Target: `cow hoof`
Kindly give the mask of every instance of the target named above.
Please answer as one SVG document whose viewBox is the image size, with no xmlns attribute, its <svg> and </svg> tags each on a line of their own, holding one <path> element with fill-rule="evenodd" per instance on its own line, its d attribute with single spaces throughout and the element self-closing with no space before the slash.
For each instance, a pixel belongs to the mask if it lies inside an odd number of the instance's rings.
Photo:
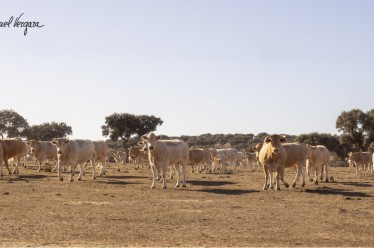
<svg viewBox="0 0 374 248">
<path fill-rule="evenodd" d="M 305 183 L 303 183 L 302 182 L 301 187 L 305 187 Z"/>
<path fill-rule="evenodd" d="M 313 179 L 310 178 L 309 181 L 312 182 L 313 182 Z"/>
<path fill-rule="evenodd" d="M 79 181 L 80 181 L 83 179 L 81 178 L 76 179 Z"/>
<path fill-rule="evenodd" d="M 58 179 L 61 181 L 63 181 L 63 177 L 62 177 Z"/>
<path fill-rule="evenodd" d="M 280 188 L 276 188 L 277 191 L 280 191 Z"/>
<path fill-rule="evenodd" d="M 292 185 L 292 188 L 295 188 L 296 186 L 296 184 L 294 182 Z"/>
<path fill-rule="evenodd" d="M 289 188 L 289 184 L 288 183 L 284 183 L 284 186 L 287 188 Z M 294 187 L 294 186 L 293 185 L 293 187 Z"/>
<path fill-rule="evenodd" d="M 318 181 L 315 181 L 314 184 L 317 185 L 318 185 Z"/>
<path fill-rule="evenodd" d="M 332 175 L 330 178 L 331 183 L 332 182 L 334 182 L 334 177 Z"/>
<path fill-rule="evenodd" d="M 182 187 L 185 188 L 186 188 L 186 184 L 183 184 Z"/>
</svg>

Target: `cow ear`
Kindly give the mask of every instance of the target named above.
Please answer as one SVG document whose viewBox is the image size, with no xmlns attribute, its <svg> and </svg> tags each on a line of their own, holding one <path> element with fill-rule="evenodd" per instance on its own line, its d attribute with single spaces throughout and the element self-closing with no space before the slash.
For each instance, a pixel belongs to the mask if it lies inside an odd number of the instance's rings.
<svg viewBox="0 0 374 248">
<path fill-rule="evenodd" d="M 140 146 L 144 146 L 144 141 L 139 141 L 137 144 Z"/>
<path fill-rule="evenodd" d="M 280 141 L 283 142 L 287 141 L 286 140 L 286 137 L 282 135 L 280 137 Z"/>
<path fill-rule="evenodd" d="M 57 141 L 56 140 L 52 140 L 51 143 L 56 145 L 57 143 Z"/>
<path fill-rule="evenodd" d="M 271 137 L 269 136 L 267 136 L 264 141 L 266 143 L 272 142 L 271 141 Z"/>
<path fill-rule="evenodd" d="M 158 136 L 156 136 L 156 140 L 159 140 L 163 137 L 160 135 Z"/>
<path fill-rule="evenodd" d="M 148 140 L 148 137 L 146 135 L 142 135 L 144 136 L 141 136 L 141 140 L 146 141 Z"/>
<path fill-rule="evenodd" d="M 65 139 L 64 142 L 65 144 L 69 142 L 69 139 Z"/>
</svg>

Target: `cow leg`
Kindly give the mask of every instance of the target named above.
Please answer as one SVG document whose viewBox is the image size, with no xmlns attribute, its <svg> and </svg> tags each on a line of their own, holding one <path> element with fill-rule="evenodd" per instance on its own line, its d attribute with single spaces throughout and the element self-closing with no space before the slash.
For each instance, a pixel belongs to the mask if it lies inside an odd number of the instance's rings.
<svg viewBox="0 0 374 248">
<path fill-rule="evenodd" d="M 280 184 L 281 172 L 279 168 L 276 173 L 276 179 L 275 177 L 276 181 L 276 190 L 280 190 Z"/>
<path fill-rule="evenodd" d="M 155 188 L 155 183 L 157 179 L 158 181 L 159 174 L 157 168 L 153 165 L 152 164 L 151 168 L 153 176 L 153 181 L 150 188 L 152 189 Z"/>
<path fill-rule="evenodd" d="M 285 183 L 284 176 L 284 170 L 286 169 L 282 168 L 278 168 L 279 174 L 279 178 L 278 176 L 277 181 L 279 186 L 279 180 L 280 178 L 286 188 L 289 188 L 289 185 L 286 181 Z M 277 189 L 278 191 L 280 188 L 278 190 L 278 186 Z M 298 175 L 297 178 L 298 180 Z"/>
<path fill-rule="evenodd" d="M 170 170 L 170 174 L 169 178 L 172 179 L 173 179 L 173 174 L 172 176 L 173 169 L 172 171 L 172 166 L 169 166 Z M 165 172 L 166 174 L 166 171 Z"/>
<path fill-rule="evenodd" d="M 186 182 L 187 166 L 187 162 L 185 162 L 183 163 L 182 161 L 182 168 L 183 172 L 182 170 L 183 176 L 183 180 L 182 187 L 186 187 Z"/>
<path fill-rule="evenodd" d="M 12 173 L 9 167 L 8 160 L 9 159 L 4 159 L 4 163 L 8 171 L 9 175 L 13 174 Z"/>
<path fill-rule="evenodd" d="M 301 170 L 302 182 L 301 186 L 304 187 L 305 187 L 305 166 L 302 166 Z"/>
<path fill-rule="evenodd" d="M 76 168 L 77 164 L 78 163 L 73 162 L 75 163 L 71 163 L 71 168 L 69 182 L 73 182 L 74 181 L 73 177 L 74 178 Z"/>
<path fill-rule="evenodd" d="M 269 171 L 267 168 L 263 168 L 265 178 L 265 182 L 263 188 L 263 190 L 267 190 L 269 187 L 269 182 L 270 178 Z"/>
<path fill-rule="evenodd" d="M 273 183 L 273 172 L 270 170 L 268 170 L 268 173 L 269 177 L 268 178 L 269 182 L 269 186 L 267 186 L 271 189 L 273 189 L 274 188 Z"/>
<path fill-rule="evenodd" d="M 15 168 L 13 169 L 13 173 L 11 174 L 19 174 L 18 163 L 19 165 L 19 159 L 16 160 L 18 161 L 14 161 L 15 163 Z"/>
<path fill-rule="evenodd" d="M 315 185 L 318 185 L 318 173 L 320 168 L 315 168 L 315 174 L 314 181 Z"/>
<path fill-rule="evenodd" d="M 57 167 L 58 177 L 60 181 L 63 181 L 63 177 L 61 175 L 61 167 L 60 169 L 61 165 L 61 162 L 59 158 L 57 161 Z"/>
<path fill-rule="evenodd" d="M 40 172 L 41 170 L 41 166 L 42 162 L 40 160 L 39 165 L 37 172 Z"/>
<path fill-rule="evenodd" d="M 180 173 L 181 173 L 180 169 L 180 165 L 178 164 L 174 164 L 174 167 L 176 171 L 177 175 L 177 182 L 175 186 L 175 187 L 179 187 L 180 183 Z"/>
<path fill-rule="evenodd" d="M 166 172 L 167 168 L 170 163 L 169 161 L 166 163 L 162 164 L 162 187 L 163 189 L 167 188 L 166 181 Z"/>
</svg>

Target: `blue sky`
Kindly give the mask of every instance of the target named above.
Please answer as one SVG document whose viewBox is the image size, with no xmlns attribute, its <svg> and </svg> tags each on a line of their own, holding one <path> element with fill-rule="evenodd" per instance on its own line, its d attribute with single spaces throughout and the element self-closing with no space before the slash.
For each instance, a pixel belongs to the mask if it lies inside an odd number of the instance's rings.
<svg viewBox="0 0 374 248">
<path fill-rule="evenodd" d="M 296 135 L 309 132 L 336 133 L 335 120 L 341 112 L 357 108 L 367 111 L 373 108 L 374 79 L 374 1 L 292 0 L 196 0 L 68 1 L 1 1 L 0 22 L 8 21 L 11 16 L 15 18 L 22 14 L 21 21 L 39 21 L 43 28 L 29 28 L 26 37 L 22 28 L 0 27 L 0 78 L 1 86 L 0 109 L 13 109 L 33 125 L 54 121 L 65 122 L 73 128 L 72 138 L 103 139 L 101 129 L 106 117 L 115 112 L 154 115 L 161 118 L 165 123 L 156 131 L 170 136 L 224 133 L 283 133 Z"/>
</svg>

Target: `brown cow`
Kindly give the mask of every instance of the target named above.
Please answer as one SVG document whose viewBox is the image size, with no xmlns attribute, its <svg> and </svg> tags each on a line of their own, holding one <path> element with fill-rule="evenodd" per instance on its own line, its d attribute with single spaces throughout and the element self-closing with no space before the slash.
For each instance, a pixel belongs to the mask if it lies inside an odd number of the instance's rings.
<svg viewBox="0 0 374 248">
<path fill-rule="evenodd" d="M 264 185 L 263 189 L 265 190 L 269 188 L 273 188 L 273 174 L 276 173 L 276 190 L 280 190 L 279 178 L 281 179 L 287 189 L 289 186 L 284 180 L 284 171 L 285 165 L 287 158 L 287 154 L 285 149 L 282 144 L 287 139 L 283 136 L 275 134 L 266 137 L 264 141 L 263 145 L 259 153 L 259 161 L 263 168 L 264 173 L 265 177 Z"/>
<path fill-rule="evenodd" d="M 15 167 L 13 171 L 13 174 L 19 174 L 19 171 L 18 166 L 22 158 L 25 163 L 26 161 L 25 157 L 27 154 L 27 145 L 20 139 L 2 139 L 0 142 L 1 143 L 3 152 L 2 153 L 2 158 L 8 170 L 9 174 L 12 174 L 9 168 L 8 160 L 13 157 L 15 162 Z M 2 169 L 2 162 L 1 160 L 0 176 L 3 176 Z"/>
<path fill-rule="evenodd" d="M 211 164 L 211 154 L 208 149 L 192 148 L 189 151 L 189 160 L 188 164 L 190 164 L 192 168 L 192 174 L 194 171 L 194 165 L 200 165 L 198 169 L 198 172 L 202 172 L 201 171 L 206 168 L 204 167 Z M 202 168 L 201 164 L 205 165 Z"/>
</svg>

